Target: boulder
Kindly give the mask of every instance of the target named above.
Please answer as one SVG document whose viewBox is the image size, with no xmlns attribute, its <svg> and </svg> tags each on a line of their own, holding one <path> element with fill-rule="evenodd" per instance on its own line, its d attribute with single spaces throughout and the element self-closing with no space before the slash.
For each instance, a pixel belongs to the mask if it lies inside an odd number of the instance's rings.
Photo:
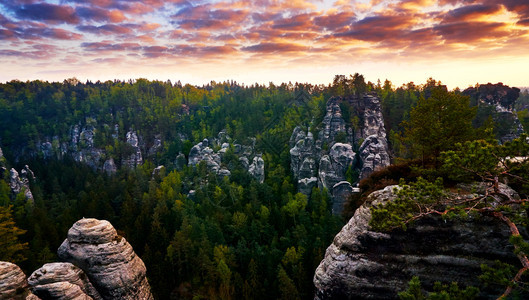
<svg viewBox="0 0 529 300">
<path fill-rule="evenodd" d="M 101 300 L 102 298 L 90 282 L 82 270 L 70 263 L 48 263 L 32 273 L 28 280 L 30 286 L 33 293 L 43 299 L 47 299 L 68 300 L 72 299 L 81 300 Z"/>
<path fill-rule="evenodd" d="M 26 280 L 26 277 L 22 270 L 16 265 L 12 263 L 8 262 L 0 261 L 0 300 L 36 300 L 40 298 L 31 293 L 29 289 L 29 286 Z"/>
<path fill-rule="evenodd" d="M 114 228 L 108 221 L 86 218 L 78 221 L 69 229 L 67 238 L 58 249 L 58 256 L 61 260 L 72 263 L 82 269 L 103 299 L 153 299 L 146 276 L 146 269 L 144 263 L 136 254 L 124 237 L 119 236 Z"/>
</svg>

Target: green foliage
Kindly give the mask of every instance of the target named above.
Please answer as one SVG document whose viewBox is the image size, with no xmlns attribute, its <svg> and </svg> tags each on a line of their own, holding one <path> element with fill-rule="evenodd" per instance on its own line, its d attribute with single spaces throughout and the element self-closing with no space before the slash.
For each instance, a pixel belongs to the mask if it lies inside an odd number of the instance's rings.
<svg viewBox="0 0 529 300">
<path fill-rule="evenodd" d="M 433 289 L 434 291 L 427 293 L 423 292 L 419 278 L 420 277 L 414 276 L 408 284 L 408 289 L 398 294 L 400 300 L 467 300 L 476 299 L 479 293 L 479 289 L 471 286 L 461 289 L 456 282 L 452 282 L 449 286 L 448 284 L 443 284 L 439 282 L 435 282 Z"/>
<path fill-rule="evenodd" d="M 432 205 L 438 203 L 447 198 L 446 197 L 441 177 L 432 183 L 420 177 L 414 182 L 406 184 L 401 180 L 399 187 L 394 190 L 397 196 L 395 200 L 372 206 L 371 209 L 372 218 L 369 224 L 376 231 L 388 231 L 397 228 L 401 228 L 406 229 L 409 220 L 421 212 L 421 208 L 425 205 Z"/>
<path fill-rule="evenodd" d="M 515 267 L 510 264 L 504 263 L 498 260 L 497 259 L 492 267 L 486 264 L 481 264 L 482 275 L 478 276 L 480 280 L 485 287 L 494 286 L 504 288 L 508 286 L 512 286 L 512 280 L 517 271 Z"/>
<path fill-rule="evenodd" d="M 472 120 L 476 113 L 476 109 L 470 106 L 470 101 L 469 97 L 449 92 L 440 87 L 431 88 L 431 96 L 427 98 L 420 97 L 417 104 L 410 112 L 410 119 L 404 122 L 404 126 L 405 130 L 404 135 L 406 140 L 419 158 L 438 157 L 441 152 L 452 149 L 456 143 L 470 140 L 474 138 L 475 134 L 472 125 Z"/>
</svg>

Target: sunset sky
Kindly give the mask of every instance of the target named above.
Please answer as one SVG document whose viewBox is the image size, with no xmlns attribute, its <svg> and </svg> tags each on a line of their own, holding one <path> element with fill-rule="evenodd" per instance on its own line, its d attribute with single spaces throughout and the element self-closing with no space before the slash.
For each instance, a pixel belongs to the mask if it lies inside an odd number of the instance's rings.
<svg viewBox="0 0 529 300">
<path fill-rule="evenodd" d="M 397 86 L 406 82 L 424 83 L 428 77 L 440 80 L 452 88 L 499 81 L 512 86 L 529 86 L 529 0 L 398 0 L 316 1 L 292 0 L 288 1 L 260 0 L 253 1 L 117 0 L 0 0 L 0 81 L 41 79 L 51 81 L 60 81 L 72 77 L 84 80 L 132 79 L 141 78 L 177 81 L 201 85 L 212 81 L 234 80 L 244 84 L 293 82 L 330 83 L 335 74 L 361 73 L 370 81 L 389 79 Z"/>
</svg>

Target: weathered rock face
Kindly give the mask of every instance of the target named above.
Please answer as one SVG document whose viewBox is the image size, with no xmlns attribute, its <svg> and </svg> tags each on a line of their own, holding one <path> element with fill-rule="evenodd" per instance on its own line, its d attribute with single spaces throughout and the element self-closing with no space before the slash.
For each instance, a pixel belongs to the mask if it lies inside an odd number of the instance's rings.
<svg viewBox="0 0 529 300">
<path fill-rule="evenodd" d="M 301 179 L 313 177 L 316 173 L 316 167 L 315 159 L 317 155 L 313 136 L 311 132 L 305 133 L 299 126 L 295 128 L 290 140 L 291 169 L 295 179 L 301 180 Z"/>
<path fill-rule="evenodd" d="M 77 162 L 83 163 L 95 170 L 101 170 L 110 174 L 115 173 L 116 164 L 122 166 L 133 168 L 144 162 L 144 156 L 154 157 L 156 153 L 163 150 L 163 143 L 161 135 L 158 134 L 147 138 L 150 142 L 147 148 L 144 138 L 136 132 L 130 129 L 124 136 L 119 135 L 120 129 L 118 125 L 103 124 L 102 127 L 105 133 L 110 133 L 110 137 L 116 141 L 122 140 L 131 146 L 131 153 L 118 162 L 113 161 L 104 148 L 96 143 L 98 132 L 101 128 L 94 118 L 87 117 L 84 123 L 72 124 L 66 137 L 52 136 L 54 137 L 46 136 L 37 141 L 35 146 L 36 150 L 31 150 L 27 146 L 20 149 L 16 149 L 15 161 L 20 161 L 28 156 L 33 157 L 39 156 L 49 160 L 51 158 L 62 159 L 66 157 L 71 157 Z"/>
<path fill-rule="evenodd" d="M 124 166 L 128 166 L 129 168 L 133 168 L 143 163 L 143 159 L 142 154 L 140 147 L 140 139 L 139 139 L 137 134 L 133 131 L 129 131 L 126 135 L 126 141 L 132 148 L 132 152 L 130 156 L 122 160 L 122 165 Z"/>
<path fill-rule="evenodd" d="M 264 159 L 260 156 L 255 156 L 252 163 L 249 167 L 248 171 L 253 177 L 257 179 L 258 182 L 263 183 L 265 178 Z"/>
<path fill-rule="evenodd" d="M 326 188 L 336 204 L 332 210 L 338 215 L 342 210 L 343 203 L 353 189 L 351 184 L 344 184 L 349 170 L 352 179 L 352 174 L 358 175 L 358 180 L 367 177 L 374 171 L 389 166 L 390 160 L 380 101 L 375 93 L 367 93 L 360 96 L 350 96 L 345 98 L 333 97 L 327 103 L 326 114 L 321 123 L 317 141 L 315 141 L 310 131 L 305 131 L 300 127 L 295 128 L 290 140 L 291 167 L 294 178 L 298 180 L 298 192 L 310 193 L 307 183 L 313 183 L 309 179 L 317 176 L 319 189 Z M 358 124 L 349 124 L 342 118 L 341 103 L 349 107 L 350 118 L 354 118 L 359 121 Z M 338 191 L 334 192 L 334 186 L 340 183 Z M 355 153 L 353 149 L 359 149 L 360 154 Z M 362 145 L 358 144 L 363 140 Z"/>
<path fill-rule="evenodd" d="M 82 270 L 70 263 L 48 263 L 32 273 L 28 280 L 30 286 L 33 293 L 43 299 L 56 299 L 67 300 L 72 299 L 101 300 L 102 298 L 90 282 Z"/>
<path fill-rule="evenodd" d="M 376 135 L 369 135 L 364 141 L 360 147 L 359 151 L 360 158 L 363 163 L 360 173 L 360 179 L 368 177 L 372 172 L 386 167 L 390 165 L 390 158 L 388 152 L 388 146 L 385 137 L 380 137 Z"/>
<path fill-rule="evenodd" d="M 494 84 L 488 83 L 489 84 L 472 87 L 466 89 L 462 93 L 471 97 L 481 106 L 485 105 L 493 107 L 495 112 L 492 116 L 494 121 L 500 124 L 499 140 L 503 143 L 518 138 L 524 131 L 522 125 L 513 109 L 515 101 L 519 98 L 520 89 L 513 87 L 506 86 L 501 83 Z"/>
<path fill-rule="evenodd" d="M 26 280 L 26 276 L 18 266 L 12 263 L 2 261 L 0 264 L 0 300 L 35 300 L 40 299 L 34 295 L 30 292 L 28 284 Z"/>
<path fill-rule="evenodd" d="M 220 177 L 230 176 L 231 172 L 227 167 L 222 165 L 222 158 L 231 146 L 227 141 L 231 140 L 225 131 L 221 131 L 218 138 L 206 139 L 192 147 L 189 153 L 188 160 L 188 165 L 195 166 L 204 161 L 209 171 L 215 173 Z M 253 140 L 251 145 L 247 145 L 233 144 L 234 154 L 238 156 L 241 163 L 246 170 L 255 178 L 260 182 L 264 182 L 265 174 L 264 163 L 261 154 L 255 153 L 255 140 Z M 185 156 L 182 154 L 177 157 L 177 168 L 183 167 Z M 211 148 L 216 148 L 220 146 L 220 149 L 216 152 Z M 250 164 L 250 157 L 252 161 Z"/>
<path fill-rule="evenodd" d="M 216 153 L 209 146 L 209 139 L 204 139 L 204 140 L 191 148 L 189 155 L 189 159 L 188 163 L 190 166 L 194 166 L 198 164 L 202 161 L 205 161 L 206 165 L 207 165 L 209 170 L 213 172 L 217 173 L 220 168 L 221 161 L 221 157 Z"/>
<path fill-rule="evenodd" d="M 327 103 L 326 110 L 326 114 L 322 122 L 322 128 L 319 134 L 319 145 L 321 146 L 325 143 L 330 144 L 334 142 L 336 136 L 341 132 L 345 133 L 346 131 L 345 121 L 342 117 L 342 112 L 340 106 L 341 98 L 332 97 Z"/>
<path fill-rule="evenodd" d="M 69 229 L 67 238 L 58 249 L 58 256 L 62 260 L 72 263 L 82 269 L 99 293 L 103 299 L 153 299 L 146 276 L 146 268 L 141 259 L 137 256 L 128 242 L 123 237 L 119 236 L 111 224 L 107 221 L 102 221 L 94 219 L 80 219 Z"/>
<path fill-rule="evenodd" d="M 480 267 L 482 263 L 491 264 L 495 260 L 517 264 L 518 260 L 513 253 L 513 247 L 508 241 L 511 234 L 507 225 L 497 219 L 484 216 L 476 219 L 450 220 L 445 221 L 438 217 L 431 216 L 418 221 L 406 231 L 396 230 L 387 233 L 373 232 L 368 224 L 371 219 L 370 204 L 363 204 L 350 220 L 335 237 L 333 242 L 328 248 L 324 258 L 315 272 L 314 281 L 316 289 L 316 299 L 397 299 L 397 293 L 407 288 L 408 281 L 414 276 L 419 276 L 423 286 L 431 287 L 435 281 L 456 281 L 463 285 L 479 285 L 478 276 L 482 273 Z M 382 190 L 372 193 L 366 203 L 378 204 L 395 199 L 392 185 Z M 481 291 L 484 298 L 496 298 L 495 291 Z"/>
<path fill-rule="evenodd" d="M 30 189 L 29 182 L 30 179 L 35 179 L 34 175 L 27 165 L 26 165 L 20 174 L 13 168 L 10 171 L 9 184 L 13 195 L 17 195 L 21 192 L 23 192 L 27 201 L 33 202 L 33 195 Z"/>
</svg>

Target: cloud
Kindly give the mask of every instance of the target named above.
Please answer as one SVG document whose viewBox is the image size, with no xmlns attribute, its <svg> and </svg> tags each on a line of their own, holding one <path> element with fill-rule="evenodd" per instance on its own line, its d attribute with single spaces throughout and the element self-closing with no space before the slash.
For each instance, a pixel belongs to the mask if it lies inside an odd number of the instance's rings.
<svg viewBox="0 0 529 300">
<path fill-rule="evenodd" d="M 370 16 L 353 23 L 350 30 L 334 34 L 335 37 L 374 42 L 381 42 L 388 39 L 397 39 L 408 32 L 414 23 L 415 21 L 410 17 L 403 15 L 377 15 L 375 16 Z"/>
<path fill-rule="evenodd" d="M 136 51 L 141 50 L 140 44 L 136 43 L 114 43 L 108 42 L 102 41 L 104 42 L 86 42 L 81 44 L 81 47 L 88 51 L 93 52 L 99 52 L 120 51 Z"/>
<path fill-rule="evenodd" d="M 314 14 L 297 14 L 299 15 L 292 16 L 288 18 L 284 18 L 276 20 L 272 26 L 272 28 L 276 29 L 287 30 L 306 30 L 312 27 L 312 18 Z"/>
<path fill-rule="evenodd" d="M 314 24 L 328 30 L 332 31 L 336 31 L 339 29 L 352 24 L 355 19 L 355 12 L 342 12 L 323 15 L 318 16 L 314 18 Z"/>
<path fill-rule="evenodd" d="M 443 24 L 437 25 L 433 27 L 433 31 L 449 42 L 454 43 L 468 43 L 487 38 L 498 38 L 508 36 L 509 32 L 504 29 L 505 24 L 494 22 L 458 22 L 460 23 Z"/>
<path fill-rule="evenodd" d="M 475 5 L 463 6 L 453 10 L 449 11 L 444 15 L 443 22 L 448 23 L 466 21 L 473 19 L 476 19 L 483 16 L 487 16 L 495 13 L 501 10 L 501 6 L 497 5 L 489 5 L 477 4 Z"/>
<path fill-rule="evenodd" d="M 99 22 L 111 22 L 118 23 L 127 20 L 122 11 L 116 10 L 110 10 L 94 7 L 76 7 L 76 11 L 79 16 L 84 19 L 91 20 Z"/>
<path fill-rule="evenodd" d="M 16 38 L 16 33 L 14 31 L 5 29 L 0 29 L 0 40 L 5 40 L 12 39 Z"/>
<path fill-rule="evenodd" d="M 247 52 L 262 53 L 270 54 L 275 53 L 279 53 L 298 52 L 308 50 L 308 47 L 303 45 L 288 43 L 261 43 L 259 44 L 241 48 L 242 50 Z"/>
<path fill-rule="evenodd" d="M 130 34 L 134 31 L 132 29 L 126 26 L 111 24 L 104 24 L 106 25 L 98 26 L 88 25 L 78 26 L 77 29 L 83 32 L 86 32 L 95 34 L 99 35 L 114 34 Z"/>
<path fill-rule="evenodd" d="M 26 39 L 34 39 L 45 38 L 63 40 L 80 40 L 83 36 L 80 34 L 59 28 L 50 28 L 45 27 L 41 28 L 31 28 L 25 29 L 21 35 L 21 38 Z"/>
<path fill-rule="evenodd" d="M 75 11 L 72 7 L 45 3 L 36 3 L 32 4 L 24 5 L 16 9 L 15 13 L 18 18 L 25 19 L 33 20 L 46 21 L 53 23 L 59 23 L 78 24 L 80 20 Z"/>
</svg>

